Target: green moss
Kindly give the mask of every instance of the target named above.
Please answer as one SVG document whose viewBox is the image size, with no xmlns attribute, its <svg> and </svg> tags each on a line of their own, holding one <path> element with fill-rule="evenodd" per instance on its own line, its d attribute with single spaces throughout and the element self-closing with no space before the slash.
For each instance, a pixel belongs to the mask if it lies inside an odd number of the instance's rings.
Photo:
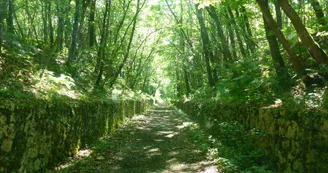
<svg viewBox="0 0 328 173">
<path fill-rule="evenodd" d="M 300 161 L 301 160 L 297 160 L 293 163 L 293 167 L 294 173 L 295 171 L 298 172 L 304 172 L 300 170 L 303 168 L 302 167 L 302 165 Z"/>
<path fill-rule="evenodd" d="M 293 139 L 291 138 L 296 138 L 296 135 L 299 128 L 298 124 L 294 121 L 290 121 L 292 122 L 290 123 L 286 134 L 286 138 Z"/>
<path fill-rule="evenodd" d="M 34 162 L 34 166 L 32 167 L 34 167 L 34 171 L 40 170 L 41 166 L 41 161 L 42 160 L 38 159 Z"/>
<path fill-rule="evenodd" d="M 328 133 L 328 120 L 324 120 L 322 128 L 322 132 L 323 130 L 327 135 Z M 327 136 L 328 138 L 328 135 Z"/>
<path fill-rule="evenodd" d="M 285 151 L 289 151 L 290 149 L 290 141 L 288 140 L 284 140 L 282 143 L 282 147 Z"/>
<path fill-rule="evenodd" d="M 10 139 L 6 139 L 2 142 L 1 149 L 2 151 L 9 152 L 12 150 L 13 141 Z"/>
<path fill-rule="evenodd" d="M 282 155 L 280 151 L 278 151 L 277 154 L 278 160 L 279 158 L 279 163 L 282 164 L 286 163 L 286 160 Z"/>
<path fill-rule="evenodd" d="M 36 158 L 38 155 L 38 150 L 36 146 L 33 147 L 28 149 L 28 157 L 31 158 Z"/>
</svg>

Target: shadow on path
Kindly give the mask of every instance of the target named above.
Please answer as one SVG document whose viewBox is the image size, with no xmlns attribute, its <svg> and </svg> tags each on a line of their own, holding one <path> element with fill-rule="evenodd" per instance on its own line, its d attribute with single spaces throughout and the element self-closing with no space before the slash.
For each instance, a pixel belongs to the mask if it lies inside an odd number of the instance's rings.
<svg viewBox="0 0 328 173">
<path fill-rule="evenodd" d="M 176 113 L 168 107 L 157 107 L 157 108 L 142 115 L 136 116 L 113 134 L 111 137 L 99 141 L 96 146 L 88 150 L 80 151 L 76 157 L 82 156 L 77 161 L 58 167 L 56 172 L 91 173 L 95 172 L 104 173 L 148 173 L 152 172 L 171 173 L 197 172 L 208 173 L 217 173 L 217 167 L 210 161 L 206 160 L 206 153 L 200 151 L 196 143 L 189 139 L 185 131 L 186 122 L 190 121 L 187 117 Z M 82 155 L 90 155 L 83 158 Z"/>
</svg>

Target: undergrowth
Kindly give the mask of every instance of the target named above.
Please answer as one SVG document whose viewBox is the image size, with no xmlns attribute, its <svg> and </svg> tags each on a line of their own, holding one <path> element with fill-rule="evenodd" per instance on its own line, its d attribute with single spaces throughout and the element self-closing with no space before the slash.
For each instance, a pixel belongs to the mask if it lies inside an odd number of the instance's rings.
<svg viewBox="0 0 328 173">
<path fill-rule="evenodd" d="M 242 172 L 245 173 L 270 173 L 275 172 L 273 168 L 273 163 L 264 161 L 270 160 L 263 151 L 259 149 L 254 146 L 252 141 L 261 136 L 262 134 L 258 131 L 254 129 L 247 131 L 244 126 L 236 122 L 223 122 L 218 124 L 218 126 L 214 127 L 216 133 L 212 135 L 209 134 L 209 131 L 205 131 L 196 124 L 191 124 L 186 127 L 186 131 L 192 140 L 198 144 L 200 148 L 203 152 L 207 152 L 208 158 L 212 160 L 214 159 L 219 166 L 222 171 L 228 173 Z"/>
</svg>

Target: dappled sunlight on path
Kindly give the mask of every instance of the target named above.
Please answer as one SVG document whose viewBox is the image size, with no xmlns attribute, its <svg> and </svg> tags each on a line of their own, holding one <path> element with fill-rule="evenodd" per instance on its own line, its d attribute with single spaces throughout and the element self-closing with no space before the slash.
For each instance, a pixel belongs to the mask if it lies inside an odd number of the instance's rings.
<svg viewBox="0 0 328 173">
<path fill-rule="evenodd" d="M 189 124 L 190 120 L 186 117 L 177 113 L 173 110 L 166 107 L 159 107 L 154 110 L 149 111 L 145 114 L 136 116 L 113 134 L 110 138 L 101 140 L 96 146 L 92 148 L 92 153 L 88 156 L 63 169 L 56 171 L 61 172 L 84 172 L 137 173 L 159 172 L 164 173 L 185 173 L 190 172 L 213 173 L 219 172 L 213 162 L 206 160 L 206 154 L 200 150 L 198 145 L 188 138 L 184 127 Z"/>
</svg>

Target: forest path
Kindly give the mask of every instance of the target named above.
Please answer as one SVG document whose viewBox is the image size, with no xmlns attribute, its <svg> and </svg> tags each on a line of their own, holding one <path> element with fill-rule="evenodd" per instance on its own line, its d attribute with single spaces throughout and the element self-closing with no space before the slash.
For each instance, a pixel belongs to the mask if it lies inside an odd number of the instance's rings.
<svg viewBox="0 0 328 173">
<path fill-rule="evenodd" d="M 90 156 L 79 159 L 75 159 L 71 165 L 67 164 L 66 167 L 55 172 L 91 173 L 95 172 L 104 173 L 191 173 L 218 173 L 218 169 L 213 162 L 206 159 L 206 153 L 201 151 L 198 144 L 192 140 L 186 131 L 186 126 L 190 120 L 186 116 L 176 112 L 168 107 L 162 106 L 141 115 L 135 116 L 108 138 L 100 141 L 96 146 L 89 150 L 80 151 L 81 155 L 92 152 Z"/>
</svg>

